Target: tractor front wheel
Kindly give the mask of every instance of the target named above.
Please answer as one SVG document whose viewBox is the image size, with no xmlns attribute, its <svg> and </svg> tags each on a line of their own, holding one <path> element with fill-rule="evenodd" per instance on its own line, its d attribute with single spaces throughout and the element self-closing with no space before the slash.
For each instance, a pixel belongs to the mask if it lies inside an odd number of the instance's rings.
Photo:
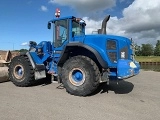
<svg viewBox="0 0 160 120">
<path fill-rule="evenodd" d="M 100 73 L 98 68 L 95 62 L 91 59 L 85 56 L 76 56 L 67 60 L 64 64 L 62 70 L 62 82 L 64 86 L 65 87 L 67 92 L 73 95 L 80 96 L 86 96 L 90 94 L 96 90 L 99 84 Z"/>
<path fill-rule="evenodd" d="M 11 62 L 9 66 L 9 79 L 17 86 L 22 87 L 26 87 L 30 85 L 34 82 L 34 72 L 30 62 L 27 56 L 18 56 L 14 57 L 11 61 Z"/>
</svg>

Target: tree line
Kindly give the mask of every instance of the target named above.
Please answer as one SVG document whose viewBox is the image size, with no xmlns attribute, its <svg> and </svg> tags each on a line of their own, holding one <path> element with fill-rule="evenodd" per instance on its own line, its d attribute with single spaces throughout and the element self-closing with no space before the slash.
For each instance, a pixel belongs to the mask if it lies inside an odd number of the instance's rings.
<svg viewBox="0 0 160 120">
<path fill-rule="evenodd" d="M 160 40 L 157 40 L 156 46 L 155 47 L 151 44 L 142 44 L 141 46 L 135 45 L 135 55 L 140 56 L 154 56 L 152 55 L 156 56 L 160 56 Z"/>
</svg>

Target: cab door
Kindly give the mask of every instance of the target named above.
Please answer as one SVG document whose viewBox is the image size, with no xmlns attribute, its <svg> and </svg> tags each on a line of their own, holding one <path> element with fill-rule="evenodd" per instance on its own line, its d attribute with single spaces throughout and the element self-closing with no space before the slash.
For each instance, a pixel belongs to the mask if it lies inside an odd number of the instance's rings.
<svg viewBox="0 0 160 120">
<path fill-rule="evenodd" d="M 54 59 L 57 63 L 59 59 L 63 50 L 68 42 L 69 38 L 69 32 L 68 28 L 69 30 L 69 26 L 68 24 L 69 20 L 67 19 L 63 19 L 65 20 L 61 20 L 55 21 L 54 32 L 54 39 L 53 43 L 54 49 L 53 47 L 54 51 Z"/>
</svg>

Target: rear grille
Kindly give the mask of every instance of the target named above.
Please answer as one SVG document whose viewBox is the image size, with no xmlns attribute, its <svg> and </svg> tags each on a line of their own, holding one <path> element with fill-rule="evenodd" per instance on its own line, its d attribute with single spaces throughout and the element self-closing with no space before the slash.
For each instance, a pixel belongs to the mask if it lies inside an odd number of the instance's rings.
<svg viewBox="0 0 160 120">
<path fill-rule="evenodd" d="M 117 50 L 117 45 L 115 40 L 108 40 L 107 43 L 106 47 L 107 49 L 107 54 L 111 62 L 116 63 L 117 61 L 117 52 L 116 48 Z"/>
<path fill-rule="evenodd" d="M 108 40 L 107 43 L 107 49 L 110 50 L 115 50 L 116 48 L 116 41 L 112 40 Z"/>
<path fill-rule="evenodd" d="M 108 55 L 111 61 L 113 62 L 117 62 L 117 53 L 115 52 L 108 52 Z"/>
</svg>

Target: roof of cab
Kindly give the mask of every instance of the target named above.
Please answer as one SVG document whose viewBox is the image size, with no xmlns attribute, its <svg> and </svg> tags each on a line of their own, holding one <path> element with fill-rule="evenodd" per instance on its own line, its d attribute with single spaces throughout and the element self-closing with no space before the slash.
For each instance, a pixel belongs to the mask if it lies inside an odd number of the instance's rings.
<svg viewBox="0 0 160 120">
<path fill-rule="evenodd" d="M 49 21 L 50 22 L 54 22 L 58 20 L 70 19 L 77 18 L 73 16 L 68 16 L 66 17 L 55 18 Z"/>
</svg>

